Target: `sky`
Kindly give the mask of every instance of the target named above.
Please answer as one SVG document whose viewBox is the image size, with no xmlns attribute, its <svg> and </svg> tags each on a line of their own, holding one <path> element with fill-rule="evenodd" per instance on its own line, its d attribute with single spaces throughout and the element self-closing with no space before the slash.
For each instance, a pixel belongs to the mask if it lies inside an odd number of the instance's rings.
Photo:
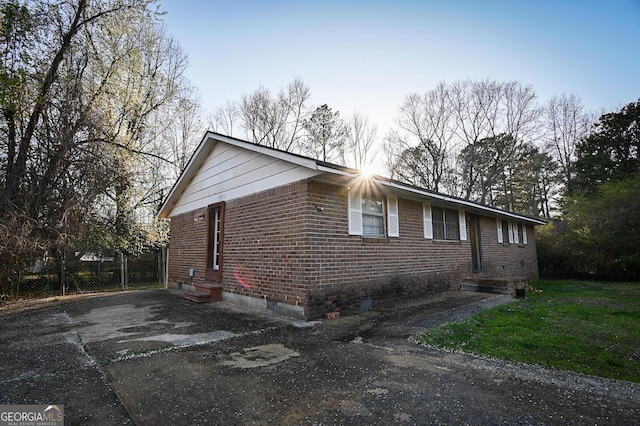
<svg viewBox="0 0 640 426">
<path fill-rule="evenodd" d="M 432 90 L 441 82 L 450 83 L 467 79 L 478 80 L 515 81 L 532 86 L 541 103 L 565 93 L 579 96 L 587 110 L 600 113 L 615 111 L 640 98 L 640 0 L 424 0 L 420 1 L 336 0 L 295 1 L 189 0 L 160 0 L 167 30 L 180 44 L 189 57 L 187 77 L 199 91 L 204 109 L 211 112 L 228 101 L 235 101 L 263 86 L 275 94 L 298 76 L 310 88 L 312 106 L 327 104 L 344 119 L 358 111 L 377 124 L 379 139 L 387 134 L 406 95 Z"/>
</svg>

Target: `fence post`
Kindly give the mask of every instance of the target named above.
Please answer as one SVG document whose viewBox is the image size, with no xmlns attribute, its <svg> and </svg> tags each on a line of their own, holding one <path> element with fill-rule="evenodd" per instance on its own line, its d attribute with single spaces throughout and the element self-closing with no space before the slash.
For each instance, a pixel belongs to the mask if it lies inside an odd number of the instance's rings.
<svg viewBox="0 0 640 426">
<path fill-rule="evenodd" d="M 66 294 L 66 249 L 63 248 L 62 252 L 62 256 L 60 268 L 61 268 L 60 275 L 61 296 L 65 296 Z"/>
<path fill-rule="evenodd" d="M 157 253 L 157 264 L 158 280 L 158 284 L 163 285 L 164 285 L 164 249 L 162 246 Z"/>
<path fill-rule="evenodd" d="M 120 252 L 120 267 L 121 283 L 120 281 L 121 290 L 125 290 L 125 265 L 124 261 L 125 257 L 123 252 Z"/>
<path fill-rule="evenodd" d="M 163 284 L 164 288 L 168 288 L 168 284 L 169 260 L 170 251 L 169 247 L 163 247 L 163 262 L 164 260 L 163 279 L 164 279 Z"/>
</svg>

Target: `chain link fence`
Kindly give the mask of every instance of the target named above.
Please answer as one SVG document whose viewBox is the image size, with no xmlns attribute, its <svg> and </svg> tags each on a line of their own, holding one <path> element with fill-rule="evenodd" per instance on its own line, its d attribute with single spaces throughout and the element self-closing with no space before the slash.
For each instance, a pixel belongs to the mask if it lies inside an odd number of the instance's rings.
<svg viewBox="0 0 640 426">
<path fill-rule="evenodd" d="M 10 290 L 10 294 L 3 294 L 1 298 L 25 298 L 44 297 L 60 295 L 133 289 L 140 289 L 163 288 L 165 282 L 166 248 L 145 252 L 137 256 L 127 256 L 121 253 L 78 251 L 68 253 L 64 261 L 57 261 L 46 259 L 39 259 L 34 261 L 24 270 L 19 282 L 4 286 Z"/>
</svg>

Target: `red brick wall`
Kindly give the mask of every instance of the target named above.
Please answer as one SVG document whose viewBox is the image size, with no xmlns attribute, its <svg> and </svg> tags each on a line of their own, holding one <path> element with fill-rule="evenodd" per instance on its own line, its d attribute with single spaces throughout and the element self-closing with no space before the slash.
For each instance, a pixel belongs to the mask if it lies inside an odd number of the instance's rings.
<svg viewBox="0 0 640 426">
<path fill-rule="evenodd" d="M 423 239 L 422 203 L 399 198 L 398 206 L 400 230 L 400 238 L 365 238 L 348 234 L 347 201 L 347 188 L 316 182 L 310 182 L 310 202 L 324 208 L 322 212 L 312 211 L 309 218 L 311 226 L 307 233 L 313 252 L 306 279 L 313 284 L 309 310 L 312 317 L 322 316 L 324 312 L 339 310 L 344 314 L 359 310 L 361 301 L 370 298 L 374 304 L 405 297 L 423 295 L 455 288 L 459 285 L 461 274 L 471 268 L 469 243 L 435 241 Z"/>
<path fill-rule="evenodd" d="M 398 199 L 400 238 L 365 238 L 348 234 L 347 201 L 347 187 L 313 181 L 302 181 L 292 184 L 226 202 L 225 211 L 223 259 L 223 284 L 225 291 L 304 307 L 307 320 L 322 317 L 324 313 L 338 310 L 344 314 L 358 311 L 363 301 L 376 304 L 411 296 L 417 296 L 458 288 L 463 276 L 472 276 L 470 242 L 448 242 L 423 239 L 422 202 Z M 206 216 L 201 221 L 198 215 L 205 215 L 206 208 L 172 218 L 169 276 L 171 282 L 191 282 L 188 273 L 190 267 L 196 268 L 195 282 L 203 281 L 206 252 Z M 533 228 L 528 227 L 529 245 L 498 244 L 495 218 L 481 217 L 481 235 L 483 247 L 484 275 L 501 276 L 531 276 L 537 274 Z"/>
<path fill-rule="evenodd" d="M 225 290 L 278 302 L 305 306 L 307 302 L 307 294 L 310 283 L 305 279 L 306 260 L 308 256 L 308 248 L 304 242 L 304 223 L 310 207 L 307 202 L 307 180 L 295 183 L 226 202 L 225 209 L 223 263 L 223 284 Z"/>
<path fill-rule="evenodd" d="M 183 283 L 187 284 L 204 283 L 204 271 L 206 263 L 207 245 L 207 208 L 202 208 L 197 210 L 185 213 L 171 218 L 171 229 L 169 249 L 168 270 L 168 281 L 173 284 Z M 193 278 L 189 276 L 189 268 L 195 268 L 195 275 Z"/>
<path fill-rule="evenodd" d="M 481 217 L 481 232 L 484 267 L 482 272 L 472 275 L 481 277 L 485 276 L 489 278 L 498 277 L 522 277 L 527 278 L 538 277 L 538 269 L 536 248 L 534 230 L 533 226 L 526 226 L 528 244 L 498 243 L 497 232 L 496 219 L 489 217 Z"/>
</svg>

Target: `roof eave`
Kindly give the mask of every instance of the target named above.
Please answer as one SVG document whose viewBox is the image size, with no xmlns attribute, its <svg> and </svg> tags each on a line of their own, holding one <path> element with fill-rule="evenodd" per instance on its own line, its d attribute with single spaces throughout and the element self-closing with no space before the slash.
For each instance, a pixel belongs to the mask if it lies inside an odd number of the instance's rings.
<svg viewBox="0 0 640 426">
<path fill-rule="evenodd" d="M 451 196 L 419 188 L 406 184 L 376 175 L 365 178 L 356 170 L 321 162 L 318 162 L 318 170 L 323 172 L 346 177 L 352 179 L 369 179 L 379 185 L 385 186 L 395 192 L 409 193 L 417 196 L 425 201 L 430 200 L 437 200 L 447 204 L 454 204 L 464 208 L 481 211 L 487 214 L 493 215 L 497 217 L 506 217 L 536 225 L 543 225 L 547 223 L 546 221 L 507 211 L 498 208 Z"/>
<path fill-rule="evenodd" d="M 177 200 L 176 199 L 179 194 L 181 194 L 184 189 L 195 173 L 192 166 L 197 160 L 201 159 L 203 150 L 207 145 L 207 141 L 211 133 L 207 131 L 184 169 L 172 187 L 168 195 L 165 199 L 158 211 L 157 216 L 161 218 L 168 218 Z"/>
<path fill-rule="evenodd" d="M 450 205 L 455 205 L 498 217 L 506 217 L 536 225 L 545 225 L 546 221 L 536 218 L 526 216 L 456 197 L 451 196 L 428 190 L 376 175 L 364 178 L 358 170 L 275 149 L 209 131 L 205 135 L 189 161 L 183 172 L 173 186 L 158 212 L 158 216 L 164 218 L 169 217 L 174 206 L 184 190 L 216 144 L 220 142 L 225 143 L 256 152 L 298 165 L 327 175 L 352 179 L 369 179 L 377 184 L 389 188 L 392 192 L 411 194 L 424 201 L 437 200 Z"/>
</svg>

